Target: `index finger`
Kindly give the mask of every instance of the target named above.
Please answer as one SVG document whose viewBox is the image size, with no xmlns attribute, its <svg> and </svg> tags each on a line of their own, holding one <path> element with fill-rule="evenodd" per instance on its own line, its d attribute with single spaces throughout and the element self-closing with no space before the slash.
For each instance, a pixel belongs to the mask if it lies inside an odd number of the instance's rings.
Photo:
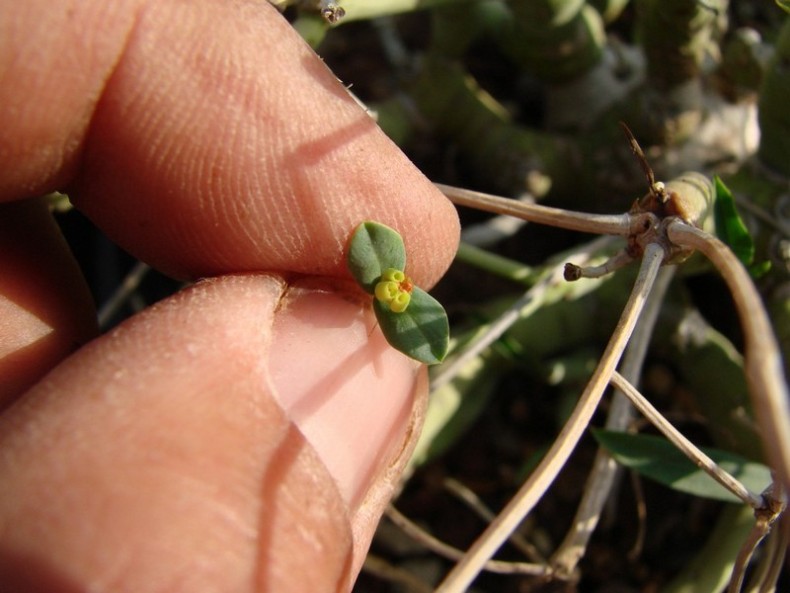
<svg viewBox="0 0 790 593">
<path fill-rule="evenodd" d="M 24 38 L 41 52 L 64 51 L 72 64 L 82 64 L 87 71 L 79 76 L 52 75 L 61 78 L 57 96 L 42 96 L 34 75 L 11 64 L 5 75 L 22 80 L 0 95 L 25 90 L 27 102 L 72 104 L 72 115 L 52 123 L 45 138 L 51 153 L 59 151 L 64 174 L 47 177 L 67 184 L 77 206 L 125 249 L 171 274 L 191 277 L 252 270 L 270 270 L 345 277 L 343 254 L 349 234 L 361 220 L 379 220 L 402 233 L 409 255 L 409 274 L 422 285 L 432 285 L 445 270 L 457 245 L 458 225 L 454 210 L 376 126 L 329 71 L 267 2 L 147 2 L 97 3 L 93 11 L 75 2 L 81 22 L 64 19 L 54 37 L 51 28 L 32 27 L 42 35 Z M 31 129 L 22 118 L 5 117 L 5 153 L 22 158 L 12 147 Z M 35 0 L 41 11 L 28 9 L 24 15 L 45 18 L 50 1 Z M 101 33 L 110 21 L 121 46 Z M 30 186 L 17 183 L 3 193 L 17 196 Z M 40 111 L 26 110 L 22 116 L 40 117 Z M 12 27 L 24 28 L 26 23 L 17 18 Z"/>
</svg>

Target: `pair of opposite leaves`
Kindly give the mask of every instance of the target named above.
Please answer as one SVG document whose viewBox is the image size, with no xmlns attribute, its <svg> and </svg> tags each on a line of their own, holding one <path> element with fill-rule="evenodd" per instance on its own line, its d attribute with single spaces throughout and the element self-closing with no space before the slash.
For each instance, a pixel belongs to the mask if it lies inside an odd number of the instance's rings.
<svg viewBox="0 0 790 593">
<path fill-rule="evenodd" d="M 373 309 L 384 336 L 391 346 L 414 359 L 427 364 L 437 364 L 445 358 L 449 344 L 449 323 L 443 306 L 426 292 L 413 284 L 405 273 L 406 259 L 405 247 L 401 237 L 396 231 L 382 224 L 369 221 L 359 225 L 352 235 L 347 256 L 347 264 L 355 280 L 365 291 L 373 296 Z"/>
</svg>

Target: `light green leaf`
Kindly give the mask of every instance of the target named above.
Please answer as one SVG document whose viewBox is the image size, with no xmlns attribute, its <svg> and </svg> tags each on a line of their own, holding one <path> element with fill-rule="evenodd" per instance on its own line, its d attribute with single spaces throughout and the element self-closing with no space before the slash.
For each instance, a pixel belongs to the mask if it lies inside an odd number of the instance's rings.
<svg viewBox="0 0 790 593">
<path fill-rule="evenodd" d="M 755 250 L 753 241 L 743 221 L 738 214 L 732 194 L 719 177 L 715 175 L 714 180 L 716 192 L 716 197 L 714 205 L 716 228 L 716 233 L 721 240 L 727 244 L 744 265 L 749 266 L 753 262 Z"/>
<path fill-rule="evenodd" d="M 679 491 L 701 497 L 731 502 L 741 501 L 698 467 L 664 437 L 602 430 L 593 430 L 594 437 L 618 462 L 642 475 Z M 770 470 L 765 466 L 734 454 L 716 449 L 701 448 L 709 457 L 753 492 L 762 492 L 771 482 Z"/>
<path fill-rule="evenodd" d="M 787 12 L 790 13 L 790 0 L 776 0 L 776 4 L 781 8 Z"/>
<path fill-rule="evenodd" d="M 397 313 L 391 311 L 388 305 L 377 300 L 373 302 L 375 314 L 383 333 L 389 344 L 401 352 L 425 364 L 438 364 L 446 356 L 449 344 L 449 323 L 444 309 L 440 303 L 424 291 L 415 286 L 412 290 L 410 303 L 405 311 Z"/>
<path fill-rule="evenodd" d="M 405 248 L 401 237 L 396 231 L 385 225 L 369 221 L 359 225 L 353 233 L 348 249 L 347 262 L 349 269 L 356 280 L 366 292 L 373 294 L 375 286 L 379 279 L 387 268 L 405 269 L 406 257 Z"/>
</svg>

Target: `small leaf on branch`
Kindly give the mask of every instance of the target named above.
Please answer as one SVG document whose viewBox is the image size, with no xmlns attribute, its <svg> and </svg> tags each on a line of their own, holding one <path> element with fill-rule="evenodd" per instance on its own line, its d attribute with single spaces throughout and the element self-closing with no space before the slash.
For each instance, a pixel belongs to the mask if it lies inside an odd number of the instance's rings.
<svg viewBox="0 0 790 593">
<path fill-rule="evenodd" d="M 406 258 L 405 247 L 401 237 L 396 231 L 385 225 L 374 222 L 364 222 L 358 226 L 352 236 L 347 256 L 347 264 L 354 278 L 366 292 L 373 294 L 375 286 L 385 271 L 389 268 L 400 270 L 405 269 Z"/>
<path fill-rule="evenodd" d="M 414 285 L 404 271 L 406 262 L 405 247 L 399 233 L 385 225 L 368 221 L 359 225 L 352 236 L 347 256 L 347 264 L 354 278 L 365 291 L 374 296 L 373 306 L 376 317 L 384 335 L 390 345 L 408 356 L 425 364 L 436 364 L 444 360 L 449 346 L 449 323 L 444 308 L 430 295 Z"/>
<path fill-rule="evenodd" d="M 436 364 L 442 361 L 447 353 L 449 342 L 449 323 L 442 305 L 427 293 L 419 288 L 414 286 L 408 306 L 403 312 L 393 312 L 387 304 L 374 300 L 374 310 L 384 336 L 391 345 L 408 356 L 426 364 Z"/>
</svg>

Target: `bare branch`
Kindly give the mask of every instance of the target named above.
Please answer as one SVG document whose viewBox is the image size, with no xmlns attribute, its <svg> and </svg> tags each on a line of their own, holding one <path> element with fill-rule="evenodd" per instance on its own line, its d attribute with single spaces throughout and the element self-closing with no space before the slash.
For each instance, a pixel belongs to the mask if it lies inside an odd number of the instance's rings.
<svg viewBox="0 0 790 593">
<path fill-rule="evenodd" d="M 445 558 L 456 561 L 464 557 L 464 552 L 440 540 L 417 525 L 396 509 L 393 505 L 389 505 L 385 513 L 388 518 L 408 535 L 431 551 Z M 552 573 L 549 566 L 541 564 L 490 560 L 484 563 L 482 569 L 491 572 L 502 574 L 522 574 L 536 576 L 548 576 Z"/>
<path fill-rule="evenodd" d="M 612 385 L 616 387 L 629 398 L 633 405 L 681 451 L 696 465 L 746 504 L 755 509 L 759 509 L 765 507 L 765 501 L 761 495 L 753 493 L 734 477 L 720 467 L 711 459 L 684 436 L 628 381 L 621 375 L 615 371 L 611 379 Z"/>
<path fill-rule="evenodd" d="M 665 254 L 663 248 L 656 244 L 649 244 L 640 268 L 638 285 L 641 289 L 632 291 L 616 328 L 599 363 L 571 415 L 550 449 L 534 471 L 497 518 L 476 541 L 437 589 L 437 593 L 459 593 L 464 592 L 479 573 L 486 561 L 492 557 L 509 535 L 538 502 L 564 465 L 584 432 L 595 410 L 628 341 Z"/>
<path fill-rule="evenodd" d="M 570 530 L 552 558 L 552 565 L 565 574 L 570 574 L 584 554 L 589 540 L 597 525 L 603 508 L 611 492 L 620 467 L 605 450 L 601 449 L 597 454 Z M 660 272 L 637 325 L 632 338 L 625 352 L 621 373 L 634 383 L 641 373 L 641 369 L 664 296 L 674 274 L 675 267 L 663 267 Z M 614 395 L 605 428 L 612 430 L 625 430 L 633 417 L 633 408 L 630 402 L 620 391 Z"/>
<path fill-rule="evenodd" d="M 584 267 L 571 263 L 565 263 L 564 276 L 567 281 L 575 281 L 581 278 L 599 278 L 607 275 L 633 262 L 635 258 L 629 254 L 626 249 L 616 254 L 601 265 L 596 266 Z"/>
<path fill-rule="evenodd" d="M 782 367 L 781 354 L 768 317 L 759 295 L 747 271 L 725 244 L 708 233 L 677 220 L 667 225 L 667 237 L 676 244 L 697 249 L 705 254 L 719 271 L 728 286 L 736 305 L 744 335 L 745 349 L 745 371 L 757 419 L 762 432 L 766 453 L 786 490 L 790 490 L 790 396 Z"/>
<path fill-rule="evenodd" d="M 441 387 L 453 379 L 469 361 L 502 336 L 519 318 L 530 314 L 544 303 L 545 292 L 563 282 L 561 270 L 561 265 L 557 265 L 543 273 L 543 277 L 531 287 L 498 317 L 484 326 L 484 330 L 453 359 L 440 366 L 431 381 L 430 389 L 433 391 Z M 594 239 L 595 240 L 579 247 L 575 252 L 574 257 L 578 256 L 581 261 L 589 261 L 593 255 L 609 241 L 608 237 Z"/>
<path fill-rule="evenodd" d="M 651 213 L 608 215 L 576 212 L 534 204 L 442 184 L 434 185 L 455 204 L 501 214 L 505 214 L 540 224 L 594 234 L 606 234 L 626 236 L 641 232 L 652 226 L 656 219 Z"/>
<path fill-rule="evenodd" d="M 668 193 L 663 183 L 656 181 L 653 171 L 642 149 L 630 129 L 625 123 L 621 121 L 620 125 L 625 134 L 631 148 L 645 174 L 650 193 L 661 203 L 666 203 L 669 199 Z"/>
<path fill-rule="evenodd" d="M 452 478 L 446 478 L 443 482 L 443 486 L 466 504 L 481 518 L 488 524 L 495 519 L 495 515 L 475 493 L 468 487 L 459 481 Z M 536 547 L 529 542 L 519 532 L 514 532 L 509 539 L 510 543 L 534 562 L 539 562 L 545 564 L 545 559 L 536 548 Z"/>
<path fill-rule="evenodd" d="M 764 538 L 770 533 L 775 522 L 780 517 L 786 506 L 786 497 L 781 485 L 774 482 L 765 490 L 764 497 L 768 504 L 763 508 L 757 510 L 755 514 L 756 521 L 746 540 L 742 545 L 735 561 L 727 593 L 738 593 L 741 589 L 747 568 L 757 547 Z M 766 556 L 780 567 L 783 562 L 783 556 L 779 557 L 778 561 L 770 549 Z M 780 528 L 780 533 L 770 538 L 774 543 L 778 540 L 783 540 L 785 533 Z M 771 580 L 777 566 L 773 566 L 763 577 Z"/>
</svg>

